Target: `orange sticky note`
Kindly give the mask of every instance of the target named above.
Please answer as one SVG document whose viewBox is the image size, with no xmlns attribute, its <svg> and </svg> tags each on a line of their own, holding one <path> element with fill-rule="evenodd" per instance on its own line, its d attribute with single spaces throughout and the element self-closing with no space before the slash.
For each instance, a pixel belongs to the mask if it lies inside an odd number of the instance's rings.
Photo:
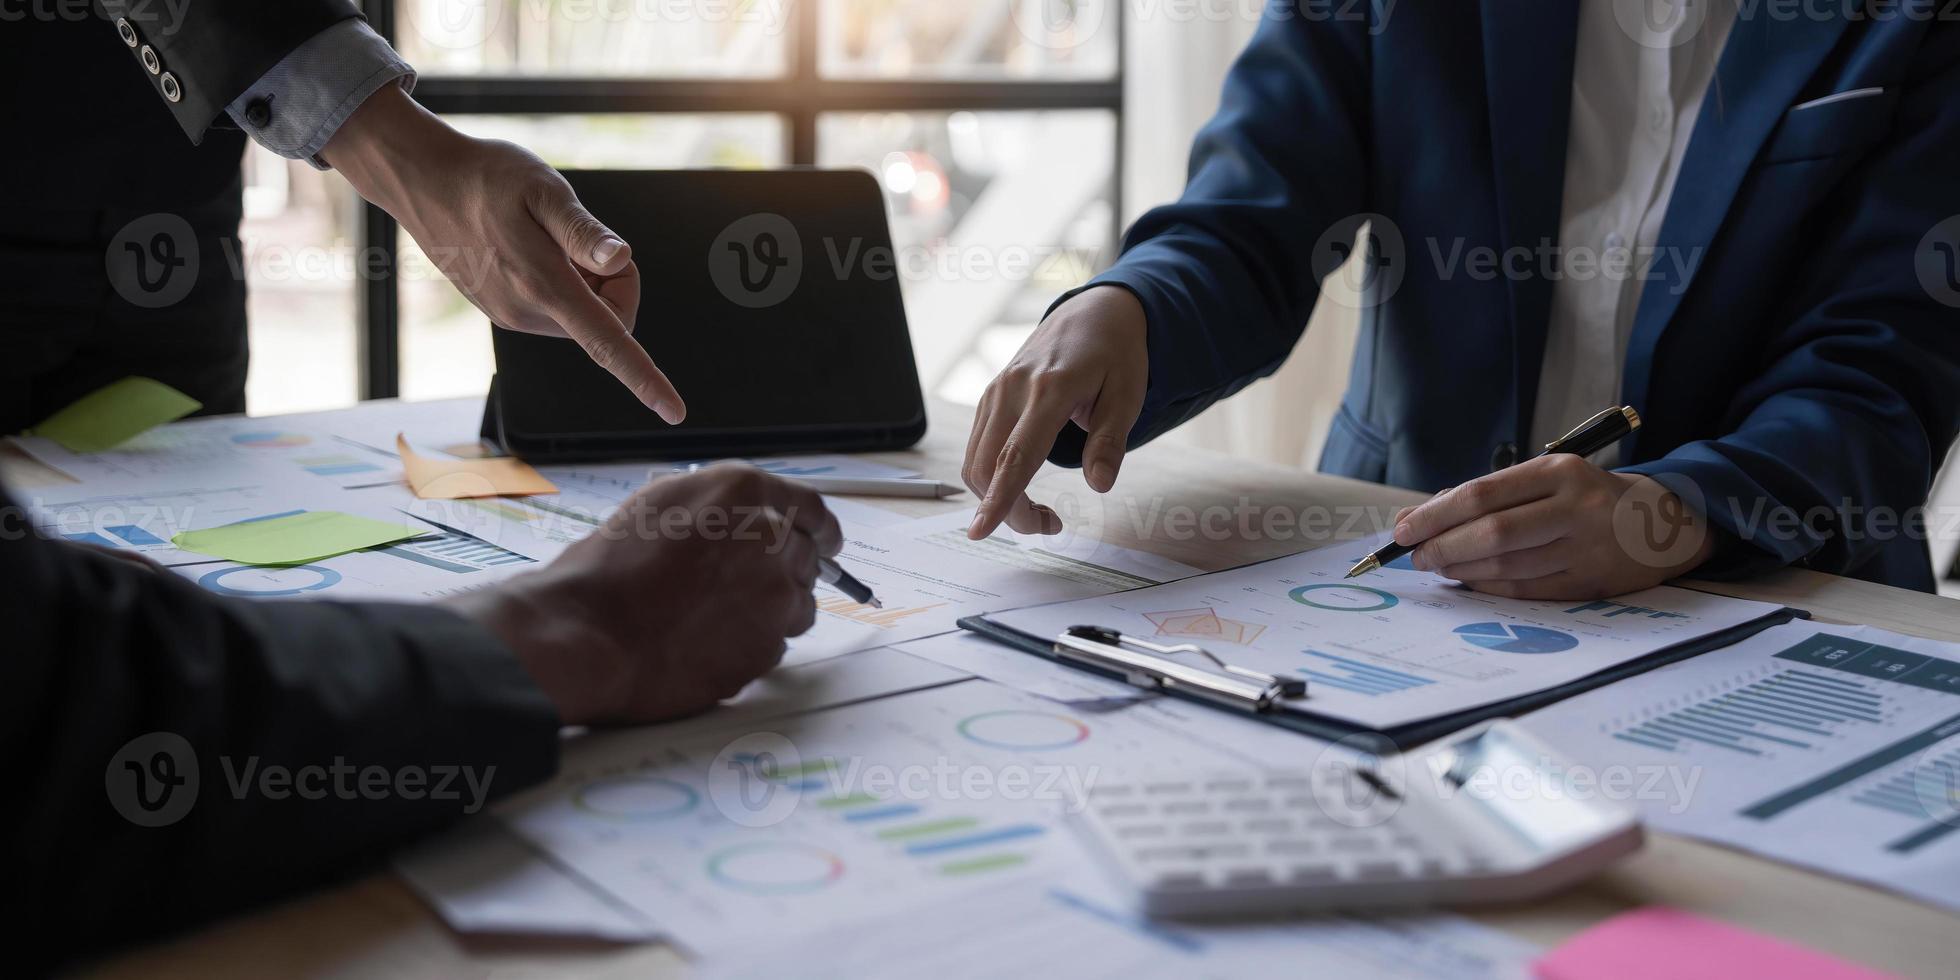
<svg viewBox="0 0 1960 980">
<path fill-rule="evenodd" d="M 422 499 L 460 499 L 515 495 L 556 494 L 558 489 L 532 467 L 516 458 L 462 459 L 435 459 L 419 456 L 410 449 L 403 435 L 397 434 L 397 446 L 406 479 L 416 496 Z"/>
</svg>

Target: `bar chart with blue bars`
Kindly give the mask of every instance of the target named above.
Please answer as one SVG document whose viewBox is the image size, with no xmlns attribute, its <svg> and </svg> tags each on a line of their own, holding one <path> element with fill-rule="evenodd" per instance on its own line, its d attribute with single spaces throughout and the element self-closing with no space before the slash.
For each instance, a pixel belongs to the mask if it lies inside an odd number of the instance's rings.
<svg viewBox="0 0 1960 980">
<path fill-rule="evenodd" d="M 381 553 L 456 574 L 463 574 L 501 566 L 534 563 L 534 559 L 508 550 L 464 532 L 449 530 L 438 534 L 380 548 Z"/>
<path fill-rule="evenodd" d="M 137 548 L 168 547 L 168 542 L 136 525 L 110 525 L 95 531 L 69 533 L 62 536 L 68 540 L 111 548 Z"/>
<path fill-rule="evenodd" d="M 1854 802 L 1926 823 L 1917 829 L 1888 843 L 1887 851 L 1907 855 L 1960 829 L 1960 747 L 1951 747 L 1941 753 L 1922 760 L 1919 764 L 1899 771 L 1852 796 Z"/>
<path fill-rule="evenodd" d="M 1887 717 L 1882 694 L 1865 683 L 1805 670 L 1788 669 L 1771 673 L 1726 692 L 1654 716 L 1614 733 L 1616 739 L 1679 753 L 1692 743 L 1753 756 L 1781 750 L 1808 750 L 1846 727 L 1884 723 Z"/>
<path fill-rule="evenodd" d="M 1324 684 L 1343 691 L 1369 696 L 1379 696 L 1434 684 L 1432 679 L 1367 663 L 1359 660 L 1308 649 L 1302 653 L 1313 659 L 1317 666 L 1297 668 L 1298 672 L 1309 678 L 1310 684 Z"/>
<path fill-rule="evenodd" d="M 933 874 L 958 877 L 1017 867 L 1027 863 L 1033 856 L 1014 847 L 1046 835 L 1046 826 L 1031 822 L 994 822 L 970 815 L 939 816 L 929 812 L 925 803 L 889 799 L 863 792 L 829 797 L 818 801 L 819 808 L 834 813 L 839 819 L 905 856 L 929 862 Z"/>
</svg>

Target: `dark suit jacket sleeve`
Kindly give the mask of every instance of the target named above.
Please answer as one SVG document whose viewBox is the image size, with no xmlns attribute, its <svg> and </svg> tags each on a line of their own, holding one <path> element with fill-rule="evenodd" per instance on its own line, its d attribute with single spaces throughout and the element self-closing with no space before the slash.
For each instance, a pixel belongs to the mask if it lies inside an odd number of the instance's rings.
<svg viewBox="0 0 1960 980">
<path fill-rule="evenodd" d="M 1727 549 L 1697 575 L 1734 576 L 1797 562 L 1831 573 L 1856 573 L 1899 534 L 1912 534 L 1929 487 L 1960 426 L 1960 311 L 1933 297 L 1960 295 L 1938 277 L 1960 274 L 1941 266 L 1940 248 L 1959 245 L 1960 185 L 1952 173 L 1960 154 L 1960 29 L 1942 23 L 1929 31 L 1900 95 L 1889 137 L 1842 181 L 1842 189 L 1807 236 L 1816 243 L 1803 267 L 1790 269 L 1788 302 L 1764 314 L 1789 325 L 1765 353 L 1759 374 L 1736 392 L 1716 439 L 1687 443 L 1658 459 L 1623 468 L 1653 476 L 1709 515 L 1711 523 L 1748 546 Z M 1675 328 L 1720 329 L 1720 325 L 1679 324 Z"/>
<path fill-rule="evenodd" d="M 556 769 L 558 718 L 520 664 L 487 632 L 452 612 L 429 606 L 223 599 L 171 574 L 33 535 L 22 512 L 0 493 L 0 741 L 15 790 L 2 822 L 9 852 L 4 908 L 30 959 L 48 961 L 101 951 L 106 943 L 142 938 L 365 869 L 398 844 L 461 818 L 483 800 L 458 769 L 439 799 L 436 786 L 450 767 L 468 767 L 493 798 L 541 781 Z M 151 803 L 195 791 L 187 812 L 165 826 L 141 826 L 130 818 L 136 776 L 116 757 L 133 739 L 164 732 L 195 756 L 175 772 L 191 780 L 164 797 L 161 780 L 147 783 Z M 133 760 L 153 778 L 170 775 L 155 759 L 153 735 Z M 275 766 L 296 776 L 289 785 L 266 777 Z"/>
<path fill-rule="evenodd" d="M 302 43 L 338 21 L 362 15 L 352 0 L 194 0 L 167 3 L 162 0 L 95 0 L 109 25 L 119 18 L 127 19 L 138 35 L 138 44 L 128 52 L 192 143 L 201 143 L 206 131 L 223 116 L 225 107 Z M 158 74 L 151 74 L 142 65 L 140 53 L 145 44 L 155 49 L 161 65 Z M 165 98 L 161 78 L 167 70 L 180 85 L 181 97 L 176 103 Z M 105 28 L 104 44 L 123 44 L 113 26 Z"/>
<path fill-rule="evenodd" d="M 1220 109 L 1195 140 L 1186 190 L 1178 202 L 1149 211 L 1127 232 L 1123 254 L 1113 268 L 1084 286 L 1117 285 L 1137 295 L 1149 320 L 1149 384 L 1143 411 L 1130 437 L 1132 447 L 1147 442 L 1278 367 L 1300 336 L 1318 296 L 1320 281 L 1336 269 L 1355 239 L 1367 194 L 1370 167 L 1363 130 L 1368 118 L 1368 24 L 1333 18 L 1267 17 L 1226 78 Z M 1085 432 L 1071 424 L 1058 439 L 1051 460 L 1078 466 Z"/>
</svg>

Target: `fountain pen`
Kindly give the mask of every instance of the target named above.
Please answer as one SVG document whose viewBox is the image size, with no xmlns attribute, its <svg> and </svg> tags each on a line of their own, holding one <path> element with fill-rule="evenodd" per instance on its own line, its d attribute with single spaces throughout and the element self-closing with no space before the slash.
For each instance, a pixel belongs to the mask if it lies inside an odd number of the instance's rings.
<svg viewBox="0 0 1960 980">
<path fill-rule="evenodd" d="M 1632 407 L 1622 406 L 1603 410 L 1546 446 L 1535 458 L 1555 453 L 1568 453 L 1583 456 L 1589 456 L 1616 443 L 1640 427 L 1641 420 Z M 1412 552 L 1417 545 L 1401 545 L 1392 541 L 1353 565 L 1344 578 L 1353 578 L 1378 569 Z"/>
</svg>

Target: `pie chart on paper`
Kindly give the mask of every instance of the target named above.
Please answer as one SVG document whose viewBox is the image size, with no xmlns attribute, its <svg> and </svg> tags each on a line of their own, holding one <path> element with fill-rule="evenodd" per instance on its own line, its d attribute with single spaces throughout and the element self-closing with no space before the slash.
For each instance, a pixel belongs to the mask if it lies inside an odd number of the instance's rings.
<svg viewBox="0 0 1960 980">
<path fill-rule="evenodd" d="M 1464 640 L 1479 647 L 1500 652 L 1522 654 L 1545 654 L 1562 652 L 1575 648 L 1579 643 L 1573 635 L 1557 630 L 1527 625 L 1492 622 L 1466 624 L 1453 630 Z"/>
</svg>

